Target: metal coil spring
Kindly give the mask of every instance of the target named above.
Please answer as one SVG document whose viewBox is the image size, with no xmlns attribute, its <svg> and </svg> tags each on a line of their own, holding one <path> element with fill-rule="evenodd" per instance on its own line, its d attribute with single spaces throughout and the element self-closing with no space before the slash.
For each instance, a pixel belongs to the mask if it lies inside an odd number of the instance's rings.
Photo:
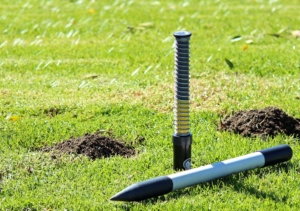
<svg viewBox="0 0 300 211">
<path fill-rule="evenodd" d="M 189 119 L 189 81 L 190 77 L 189 68 L 189 60 L 190 56 L 189 47 L 189 42 L 191 33 L 187 32 L 181 32 L 175 32 L 174 35 L 176 39 L 175 55 L 175 70 L 174 72 L 175 84 L 174 101 L 175 99 L 174 112 L 174 120 L 175 134 L 180 135 L 185 135 L 189 134 L 190 130 Z"/>
</svg>

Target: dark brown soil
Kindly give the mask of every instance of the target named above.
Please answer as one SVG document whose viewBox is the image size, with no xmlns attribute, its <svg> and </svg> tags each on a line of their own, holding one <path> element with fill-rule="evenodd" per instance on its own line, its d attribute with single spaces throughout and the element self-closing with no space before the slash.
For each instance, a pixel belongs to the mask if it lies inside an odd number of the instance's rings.
<svg viewBox="0 0 300 211">
<path fill-rule="evenodd" d="M 256 137 L 254 136 L 264 137 L 268 136 L 273 137 L 279 134 L 284 134 L 289 136 L 293 136 L 300 139 L 300 119 L 295 118 L 288 116 L 285 112 L 278 108 L 274 107 L 268 107 L 261 110 L 257 110 L 241 111 L 234 113 L 236 114 L 226 116 L 224 120 L 219 124 L 219 130 L 223 130 L 239 134 L 246 137 Z"/>
<path fill-rule="evenodd" d="M 51 147 L 46 147 L 41 150 L 47 152 L 61 153 L 78 154 L 84 155 L 92 159 L 103 158 L 119 155 L 125 157 L 129 157 L 135 155 L 135 151 L 134 148 L 112 138 L 100 135 L 96 133 L 97 134 L 86 134 L 82 137 L 77 138 L 73 138 L 66 140 Z M 54 156 L 55 159 L 55 155 Z"/>
</svg>

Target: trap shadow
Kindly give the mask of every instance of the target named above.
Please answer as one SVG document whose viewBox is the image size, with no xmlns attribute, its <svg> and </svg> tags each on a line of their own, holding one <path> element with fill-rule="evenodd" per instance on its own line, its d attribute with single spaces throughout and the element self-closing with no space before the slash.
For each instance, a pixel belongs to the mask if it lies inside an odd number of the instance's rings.
<svg viewBox="0 0 300 211">
<path fill-rule="evenodd" d="M 168 194 L 136 202 L 133 203 L 141 203 L 146 205 L 149 204 L 153 204 L 167 201 L 173 199 L 178 199 L 184 196 L 193 196 L 192 192 L 197 189 L 203 189 L 205 190 L 210 189 L 214 189 L 218 188 L 219 189 L 225 187 L 232 187 L 235 192 L 252 195 L 259 199 L 269 199 L 275 202 L 281 202 L 285 203 L 289 197 L 282 197 L 278 196 L 275 192 L 259 190 L 251 186 L 244 184 L 242 181 L 243 178 L 247 178 L 251 175 L 256 174 L 260 178 L 268 174 L 276 172 L 283 172 L 288 173 L 290 169 L 294 167 L 291 162 L 286 162 L 288 163 L 283 163 L 277 164 L 273 166 L 268 166 L 267 168 L 263 168 L 245 171 L 237 174 L 231 175 L 211 181 L 203 183 L 193 186 L 182 189 L 168 193 Z"/>
</svg>

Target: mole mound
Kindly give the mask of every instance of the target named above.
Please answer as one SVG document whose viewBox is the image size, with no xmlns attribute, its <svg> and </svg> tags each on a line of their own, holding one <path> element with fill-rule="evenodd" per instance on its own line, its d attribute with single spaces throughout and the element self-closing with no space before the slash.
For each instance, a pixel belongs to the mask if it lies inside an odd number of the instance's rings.
<svg viewBox="0 0 300 211">
<path fill-rule="evenodd" d="M 267 107 L 262 110 L 258 110 L 240 111 L 232 115 L 226 116 L 224 120 L 220 122 L 219 130 L 223 130 L 239 134 L 246 137 L 251 137 L 256 136 L 263 137 L 268 136 L 273 137 L 279 134 L 293 135 L 295 137 L 300 138 L 300 119 L 295 118 L 288 116 L 285 112 L 278 108 L 274 107 Z"/>
<path fill-rule="evenodd" d="M 113 156 L 118 155 L 125 157 L 129 157 L 135 155 L 135 151 L 132 146 L 127 146 L 121 142 L 105 136 L 101 136 L 97 134 L 86 134 L 82 137 L 77 138 L 73 138 L 66 140 L 51 147 L 46 147 L 41 150 L 44 152 L 48 152 L 52 151 L 72 154 L 81 154 L 93 159 L 109 157 Z"/>
</svg>

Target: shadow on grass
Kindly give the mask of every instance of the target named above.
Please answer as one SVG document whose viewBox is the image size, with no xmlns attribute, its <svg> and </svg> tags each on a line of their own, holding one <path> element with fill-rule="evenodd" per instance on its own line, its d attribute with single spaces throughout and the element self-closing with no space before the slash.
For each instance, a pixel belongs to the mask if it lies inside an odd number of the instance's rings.
<svg viewBox="0 0 300 211">
<path fill-rule="evenodd" d="M 123 205 L 119 204 L 118 206 L 126 210 L 130 210 L 131 207 L 136 203 L 140 203 L 144 205 L 154 204 L 161 202 L 165 202 L 169 200 L 175 200 L 180 198 L 184 196 L 192 196 L 195 191 L 200 189 L 207 190 L 219 190 L 225 187 L 232 187 L 234 191 L 251 195 L 256 197 L 260 199 L 268 199 L 272 200 L 276 202 L 281 202 L 285 203 L 288 199 L 286 196 L 282 197 L 278 196 L 275 192 L 269 191 L 265 191 L 259 190 L 254 187 L 245 184 L 241 181 L 251 175 L 256 174 L 259 178 L 263 178 L 266 175 L 276 172 L 283 172 L 288 173 L 290 169 L 294 167 L 292 163 L 288 162 L 289 163 L 283 163 L 268 167 L 241 172 L 242 173 L 227 176 L 216 180 L 204 183 L 194 186 L 178 190 L 162 196 L 155 197 L 138 202 L 129 203 Z"/>
</svg>

